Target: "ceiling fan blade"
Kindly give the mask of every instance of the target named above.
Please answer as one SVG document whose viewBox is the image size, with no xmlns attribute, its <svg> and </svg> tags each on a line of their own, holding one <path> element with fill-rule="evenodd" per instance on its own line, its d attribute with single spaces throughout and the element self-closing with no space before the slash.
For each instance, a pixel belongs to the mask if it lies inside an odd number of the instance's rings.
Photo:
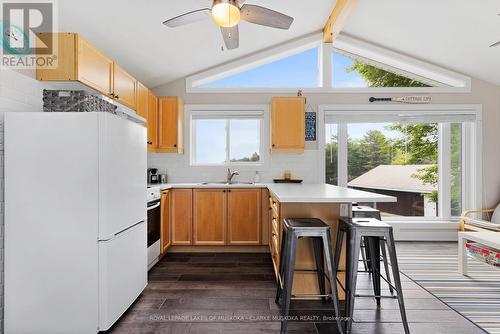
<svg viewBox="0 0 500 334">
<path fill-rule="evenodd" d="M 255 5 L 250 5 L 246 4 L 241 7 L 241 19 L 251 23 L 275 28 L 284 29 L 289 29 L 291 25 L 294 20 L 294 18 L 276 11 L 263 7 Z"/>
<path fill-rule="evenodd" d="M 239 32 L 238 25 L 234 25 L 236 26 L 226 28 L 221 26 L 221 30 L 225 45 L 228 50 L 235 49 L 239 47 Z"/>
<path fill-rule="evenodd" d="M 491 45 L 489 46 L 492 47 L 500 46 L 500 41 L 499 41 L 495 43 L 494 43 Z"/>
<path fill-rule="evenodd" d="M 209 18 L 211 14 L 211 10 L 209 8 L 205 8 L 186 13 L 167 20 L 162 23 L 171 28 L 180 26 L 184 25 L 203 20 L 204 19 Z"/>
</svg>

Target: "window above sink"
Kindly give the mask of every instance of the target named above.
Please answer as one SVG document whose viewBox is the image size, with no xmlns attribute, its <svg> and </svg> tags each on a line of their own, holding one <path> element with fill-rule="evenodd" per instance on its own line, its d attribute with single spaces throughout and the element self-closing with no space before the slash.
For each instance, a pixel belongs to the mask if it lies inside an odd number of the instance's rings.
<svg viewBox="0 0 500 334">
<path fill-rule="evenodd" d="M 190 166 L 258 166 L 263 164 L 265 159 L 265 110 L 258 108 L 250 110 L 246 107 L 240 109 L 238 106 L 220 106 L 209 106 L 205 108 L 197 106 L 196 110 L 191 110 L 189 124 L 191 137 L 190 144 Z"/>
</svg>

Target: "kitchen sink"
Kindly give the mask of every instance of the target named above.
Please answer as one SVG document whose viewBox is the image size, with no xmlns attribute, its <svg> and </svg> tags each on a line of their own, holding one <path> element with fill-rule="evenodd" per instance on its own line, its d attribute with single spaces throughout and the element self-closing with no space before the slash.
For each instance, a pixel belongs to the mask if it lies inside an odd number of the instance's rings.
<svg viewBox="0 0 500 334">
<path fill-rule="evenodd" d="M 237 184 L 244 185 L 248 185 L 255 184 L 252 182 L 248 182 L 236 181 L 229 183 L 225 181 L 212 181 L 208 182 L 202 182 L 198 184 L 203 185 L 239 185 Z"/>
</svg>

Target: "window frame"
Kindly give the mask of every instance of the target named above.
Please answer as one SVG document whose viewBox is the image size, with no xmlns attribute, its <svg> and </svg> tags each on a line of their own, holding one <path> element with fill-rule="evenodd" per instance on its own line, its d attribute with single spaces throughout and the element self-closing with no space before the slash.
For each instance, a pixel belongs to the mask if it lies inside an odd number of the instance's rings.
<svg viewBox="0 0 500 334">
<path fill-rule="evenodd" d="M 186 78 L 186 93 L 273 93 L 277 94 L 296 93 L 299 88 L 305 93 L 466 93 L 471 91 L 471 78 L 459 73 L 379 46 L 341 33 L 336 39 L 334 43 L 323 43 L 323 33 L 314 33 L 280 45 L 260 51 L 251 54 L 187 77 Z M 314 47 L 318 47 L 318 77 L 319 83 L 318 87 L 310 88 L 297 87 L 289 88 L 204 88 L 198 86 L 221 79 L 294 54 Z M 342 51 L 365 59 L 370 62 L 376 63 L 442 84 L 440 87 L 382 87 L 338 88 L 332 87 L 332 57 L 334 51 Z"/>
<path fill-rule="evenodd" d="M 269 155 L 266 149 L 266 144 L 269 140 L 268 132 L 269 126 L 269 107 L 265 105 L 186 105 L 186 117 L 188 121 L 186 125 L 189 138 L 188 152 L 186 152 L 189 167 L 217 168 L 226 167 L 237 167 L 242 170 L 249 169 L 249 170 L 262 169 L 269 163 Z M 195 119 L 222 119 L 226 120 L 226 161 L 223 163 L 198 163 L 195 161 L 196 147 Z M 228 160 L 230 140 L 230 134 L 228 127 L 230 119 L 260 119 L 259 148 L 260 161 L 256 162 L 232 162 Z"/>
<path fill-rule="evenodd" d="M 450 114 L 449 120 L 440 122 L 438 128 L 439 144 L 438 167 L 439 178 L 438 183 L 439 194 L 438 207 L 438 217 L 403 217 L 385 218 L 384 220 L 390 222 L 431 222 L 456 221 L 460 218 L 451 216 L 451 187 L 450 178 L 451 160 L 450 133 L 451 123 L 458 123 L 457 117 L 472 118 L 476 120 L 462 122 L 462 210 L 481 207 L 482 199 L 482 178 L 481 174 L 482 166 L 482 105 L 430 105 L 320 105 L 318 119 L 318 170 L 320 182 L 326 182 L 325 131 L 325 124 L 337 124 L 338 148 L 338 186 L 347 186 L 347 124 L 359 122 L 362 117 L 365 121 L 370 114 L 375 117 L 374 123 L 391 115 L 397 115 L 398 117 L 421 118 L 422 122 L 426 122 L 425 118 L 432 119 L 432 115 Z M 325 117 L 339 115 L 339 119 L 344 116 L 342 120 L 334 123 L 328 122 Z M 351 119 L 345 117 L 346 113 L 352 115 Z M 443 116 L 445 120 L 449 116 Z"/>
</svg>

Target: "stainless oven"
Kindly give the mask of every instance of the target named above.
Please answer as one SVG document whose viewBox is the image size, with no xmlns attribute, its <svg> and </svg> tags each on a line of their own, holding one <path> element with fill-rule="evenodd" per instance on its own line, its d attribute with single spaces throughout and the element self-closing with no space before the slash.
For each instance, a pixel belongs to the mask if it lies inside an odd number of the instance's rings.
<svg viewBox="0 0 500 334">
<path fill-rule="evenodd" d="M 147 235 L 148 257 L 148 269 L 150 269 L 158 260 L 160 253 L 160 241 L 161 221 L 160 192 L 159 188 L 148 188 L 147 197 Z"/>
</svg>

